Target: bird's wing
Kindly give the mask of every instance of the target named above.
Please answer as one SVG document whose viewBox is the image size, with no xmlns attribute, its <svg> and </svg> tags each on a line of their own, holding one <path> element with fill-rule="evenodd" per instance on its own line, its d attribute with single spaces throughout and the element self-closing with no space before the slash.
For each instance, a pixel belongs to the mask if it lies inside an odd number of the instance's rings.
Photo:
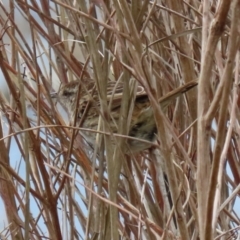
<svg viewBox="0 0 240 240">
<path fill-rule="evenodd" d="M 114 82 L 110 81 L 108 84 L 107 91 L 107 99 L 109 103 L 109 107 L 110 105 L 112 110 L 113 109 L 120 107 L 122 102 L 123 92 L 123 83 L 121 82 Z M 143 87 L 141 86 L 137 86 L 136 94 L 136 98 L 140 97 L 141 96 L 146 96 L 147 98 L 147 95 Z"/>
</svg>

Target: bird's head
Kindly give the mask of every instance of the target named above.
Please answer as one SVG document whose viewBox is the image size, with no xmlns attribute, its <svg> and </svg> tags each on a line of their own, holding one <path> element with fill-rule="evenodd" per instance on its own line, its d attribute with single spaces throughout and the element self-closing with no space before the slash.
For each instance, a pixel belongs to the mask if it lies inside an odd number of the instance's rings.
<svg viewBox="0 0 240 240">
<path fill-rule="evenodd" d="M 59 91 L 60 92 L 51 94 L 52 98 L 56 98 L 64 105 L 68 108 L 72 108 L 75 102 L 79 88 L 79 83 L 78 81 L 75 81 L 68 83 L 62 86 Z"/>
</svg>

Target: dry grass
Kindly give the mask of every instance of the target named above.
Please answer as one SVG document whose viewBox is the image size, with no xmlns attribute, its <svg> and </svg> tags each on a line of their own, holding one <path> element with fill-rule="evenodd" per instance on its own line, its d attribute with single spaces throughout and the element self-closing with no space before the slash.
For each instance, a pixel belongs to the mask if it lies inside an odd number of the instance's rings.
<svg viewBox="0 0 240 240">
<path fill-rule="evenodd" d="M 1 239 L 117 239 L 160 239 L 210 239 L 238 239 L 239 214 L 239 204 L 240 162 L 240 143 L 238 82 L 239 72 L 239 50 L 240 0 L 204 0 L 179 1 L 173 0 L 151 1 L 107 1 L 95 0 L 86 5 L 84 0 L 72 1 L 65 0 L 35 1 L 9 0 L 9 6 L 0 4 L 1 47 L 0 56 L 0 67 L 10 93 L 6 98 L 0 90 L 1 125 L 0 132 L 0 192 L 9 224 L 1 231 Z M 118 144 L 113 146 L 111 134 L 98 134 L 98 146 L 88 146 L 75 127 L 69 127 L 62 110 L 52 101 L 50 95 L 59 85 L 76 79 L 81 81 L 82 77 L 90 77 L 95 80 L 101 101 L 99 131 L 109 133 L 107 121 L 102 117 L 107 111 L 106 84 L 108 80 L 124 81 L 124 89 L 118 135 L 114 137 Z M 157 122 L 158 139 L 150 150 L 131 156 L 125 156 L 121 150 L 128 127 L 134 95 L 134 81 L 142 85 L 149 96 Z M 162 112 L 155 100 L 175 88 L 196 78 L 200 79 L 199 86 L 171 104 L 166 113 Z M 28 28 L 29 35 L 22 34 L 18 19 L 20 15 Z M 10 158 L 11 151 L 16 151 L 17 158 Z"/>
</svg>

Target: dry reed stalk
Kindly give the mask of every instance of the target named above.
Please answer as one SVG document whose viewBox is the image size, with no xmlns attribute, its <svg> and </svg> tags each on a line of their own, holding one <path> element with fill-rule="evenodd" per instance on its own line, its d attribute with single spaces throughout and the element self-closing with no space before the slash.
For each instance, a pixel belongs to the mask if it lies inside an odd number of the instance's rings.
<svg viewBox="0 0 240 240">
<path fill-rule="evenodd" d="M 1 72 L 9 91 L 0 91 L 1 126 L 0 131 L 0 192 L 7 218 L 8 225 L 0 233 L 1 239 L 90 239 L 140 239 L 238 239 L 239 209 L 234 202 L 239 201 L 240 157 L 238 77 L 239 73 L 239 38 L 238 19 L 240 4 L 238 0 L 207 1 L 177 1 L 173 0 L 147 1 L 107 1 L 97 0 L 88 2 L 63 0 L 37 1 L 9 0 L 9 4 L 0 5 L 1 46 L 0 57 Z M 107 80 L 123 81 L 124 88 L 118 134 L 114 136 L 117 144 L 112 146 L 112 137 L 108 129 L 108 121 L 103 121 L 100 114 L 97 146 L 89 146 L 78 133 L 87 129 L 69 126 L 65 111 L 51 99 L 50 93 L 58 90 L 59 85 L 76 79 L 80 82 L 83 77 L 94 78 L 100 99 L 100 111 L 108 120 Z M 137 83 L 142 85 L 149 97 L 157 124 L 158 136 L 152 148 L 136 155 L 124 155 L 122 150 L 128 131 Z M 199 77 L 199 87 L 174 101 L 165 113 L 159 108 L 156 99 L 183 84 Z M 24 35 L 21 21 L 26 28 Z"/>
</svg>

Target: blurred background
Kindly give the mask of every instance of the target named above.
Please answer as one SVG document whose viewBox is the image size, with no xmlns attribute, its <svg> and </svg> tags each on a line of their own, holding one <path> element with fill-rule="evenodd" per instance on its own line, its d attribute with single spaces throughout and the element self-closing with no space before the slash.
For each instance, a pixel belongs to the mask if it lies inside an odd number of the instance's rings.
<svg viewBox="0 0 240 240">
<path fill-rule="evenodd" d="M 177 1 L 172 0 L 146 1 L 44 1 L 8 1 L 0 3 L 1 46 L 0 67 L 0 114 L 1 119 L 0 156 L 0 239 L 205 239 L 239 239 L 240 214 L 239 189 L 239 96 L 239 43 L 238 14 L 240 10 L 238 1 Z M 81 132 L 90 130 L 74 127 L 65 107 L 49 95 L 74 79 L 84 85 L 83 79 L 92 79 L 99 95 L 99 129 L 101 134 L 96 135 L 102 144 L 91 145 L 82 136 Z M 135 154 L 125 154 L 122 147 L 127 138 L 136 91 L 132 83 L 142 87 L 148 96 L 153 109 L 158 131 L 156 140 L 149 149 Z M 108 119 L 104 118 L 105 97 L 109 80 L 124 83 L 121 112 L 127 119 L 119 120 L 117 137 L 104 127 Z M 156 100 L 183 85 L 197 79 L 200 85 L 172 102 L 164 112 L 154 105 Z"/>
</svg>

